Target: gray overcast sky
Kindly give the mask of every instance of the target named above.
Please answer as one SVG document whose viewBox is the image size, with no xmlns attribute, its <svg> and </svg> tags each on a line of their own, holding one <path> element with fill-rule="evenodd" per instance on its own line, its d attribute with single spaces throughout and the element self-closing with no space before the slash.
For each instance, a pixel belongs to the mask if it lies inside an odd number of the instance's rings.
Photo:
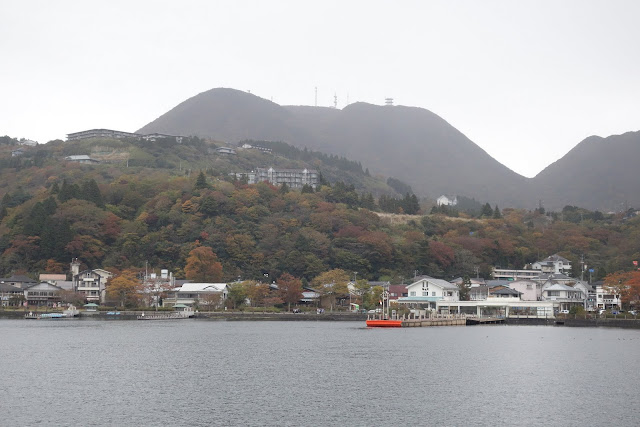
<svg viewBox="0 0 640 427">
<path fill-rule="evenodd" d="M 374 1 L 320 1 L 108 0 L 0 0 L 0 134 L 46 142 L 88 128 L 109 128 L 133 132 L 193 95 L 219 86 L 246 90 L 282 105 L 314 105 L 314 88 L 318 86 L 318 105 L 331 106 L 336 92 L 339 109 L 356 100 L 383 105 L 385 97 L 394 97 L 396 104 L 423 107 L 441 116 L 504 165 L 530 178 L 558 159 L 588 135 L 606 136 L 640 130 L 640 2 L 616 0 Z"/>
</svg>

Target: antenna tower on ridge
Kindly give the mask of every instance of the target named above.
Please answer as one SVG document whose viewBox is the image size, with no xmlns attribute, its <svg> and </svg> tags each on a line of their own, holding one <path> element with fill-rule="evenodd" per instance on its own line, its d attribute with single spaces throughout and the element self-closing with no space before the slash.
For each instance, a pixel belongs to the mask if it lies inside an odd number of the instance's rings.
<svg viewBox="0 0 640 427">
<path fill-rule="evenodd" d="M 393 106 L 393 102 L 394 102 L 393 98 L 385 98 L 385 106 Z"/>
</svg>

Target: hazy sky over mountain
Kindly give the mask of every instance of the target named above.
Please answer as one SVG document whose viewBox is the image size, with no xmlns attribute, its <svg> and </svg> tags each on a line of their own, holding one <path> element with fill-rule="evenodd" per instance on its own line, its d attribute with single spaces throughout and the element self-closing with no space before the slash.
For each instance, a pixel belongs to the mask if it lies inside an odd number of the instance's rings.
<svg viewBox="0 0 640 427">
<path fill-rule="evenodd" d="M 445 119 L 503 164 L 526 176 L 533 176 L 589 135 L 607 136 L 640 129 L 640 56 L 637 51 L 640 40 L 640 2 L 619 0 L 373 1 L 310 1 L 184 0 L 180 1 L 4 0 L 0 1 L 0 82 L 0 134 L 46 142 L 89 127 L 134 131 L 186 99 L 210 88 L 227 87 L 244 90 L 283 105 L 314 105 L 314 88 L 318 87 L 318 105 L 330 106 L 336 93 L 339 109 L 357 100 L 382 105 L 385 97 L 393 97 L 397 104 L 427 108 Z"/>
</svg>

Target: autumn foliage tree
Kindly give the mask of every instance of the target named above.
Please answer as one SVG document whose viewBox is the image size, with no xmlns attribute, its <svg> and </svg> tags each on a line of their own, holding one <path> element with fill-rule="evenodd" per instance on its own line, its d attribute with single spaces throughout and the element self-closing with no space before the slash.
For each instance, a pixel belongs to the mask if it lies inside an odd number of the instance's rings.
<svg viewBox="0 0 640 427">
<path fill-rule="evenodd" d="M 121 307 L 125 307 L 125 305 L 137 305 L 142 297 L 143 283 L 137 278 L 137 271 L 133 269 L 127 269 L 115 277 L 110 278 L 107 282 L 106 286 L 107 292 L 107 299 L 118 302 Z"/>
<path fill-rule="evenodd" d="M 291 305 L 297 303 L 302 297 L 302 284 L 301 280 L 295 277 L 288 273 L 283 273 L 285 274 L 281 275 L 277 283 L 280 294 L 282 299 L 287 305 L 289 312 L 291 309 Z"/>
<path fill-rule="evenodd" d="M 613 292 L 620 295 L 622 304 L 626 307 L 631 307 L 638 308 L 640 305 L 640 271 L 631 271 L 627 272 L 617 272 L 606 276 L 604 280 L 604 286 L 607 286 Z"/>
<path fill-rule="evenodd" d="M 349 274 L 341 269 L 334 269 L 329 271 L 322 273 L 313 279 L 312 283 L 315 289 L 320 295 L 323 302 L 329 304 L 331 309 L 335 304 L 337 298 L 348 294 L 348 288 Z"/>
<path fill-rule="evenodd" d="M 222 264 L 218 260 L 217 256 L 213 251 L 211 247 L 205 246 L 200 246 L 190 251 L 184 270 L 187 279 L 197 282 L 218 282 L 222 280 L 223 274 Z"/>
</svg>

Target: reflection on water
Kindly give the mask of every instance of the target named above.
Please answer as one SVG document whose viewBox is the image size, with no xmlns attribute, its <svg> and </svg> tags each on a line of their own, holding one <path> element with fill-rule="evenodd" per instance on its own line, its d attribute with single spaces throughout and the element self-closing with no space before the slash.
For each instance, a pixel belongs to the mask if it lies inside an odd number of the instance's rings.
<svg viewBox="0 0 640 427">
<path fill-rule="evenodd" d="M 0 320 L 0 340 L 2 425 L 279 425 L 506 425 L 639 425 L 640 407 L 635 396 L 640 377 L 637 367 L 640 344 L 640 331 L 597 328 L 495 326 L 416 328 L 385 330 L 363 328 L 360 322 L 234 322 L 191 320 L 149 322 L 82 320 L 44 321 Z"/>
</svg>

